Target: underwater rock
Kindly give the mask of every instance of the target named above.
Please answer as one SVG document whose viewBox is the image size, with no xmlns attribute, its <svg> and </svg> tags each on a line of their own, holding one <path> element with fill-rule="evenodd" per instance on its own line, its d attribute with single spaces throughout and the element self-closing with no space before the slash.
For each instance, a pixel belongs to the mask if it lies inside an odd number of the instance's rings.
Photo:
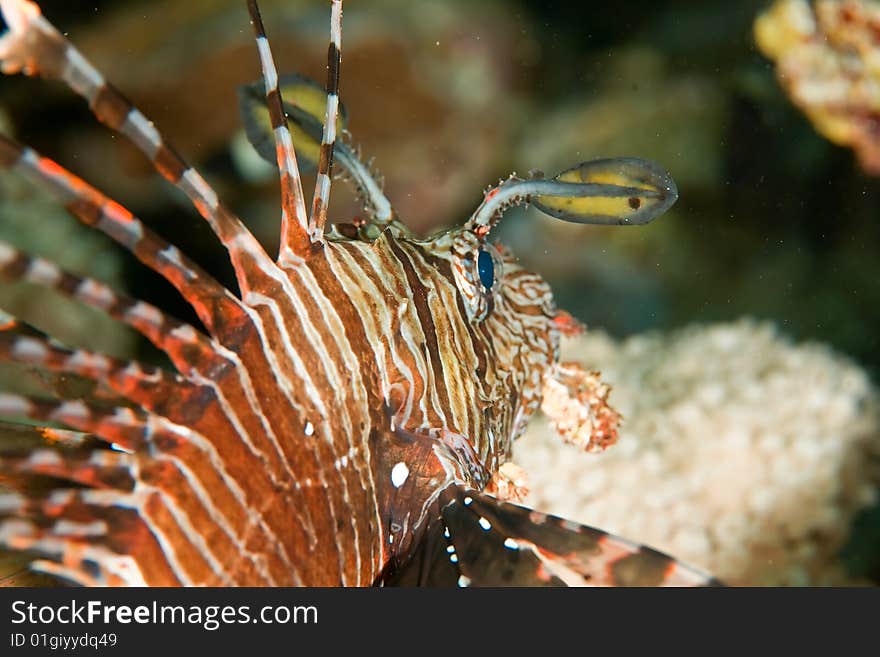
<svg viewBox="0 0 880 657">
<path fill-rule="evenodd" d="M 836 585 L 854 583 L 844 572 L 837 556 L 849 534 L 853 517 L 875 500 L 880 450 L 880 400 L 865 371 L 824 345 L 813 343 L 794 344 L 778 334 L 772 324 L 746 319 L 737 322 L 686 328 L 670 334 L 644 334 L 619 342 L 599 332 L 564 342 L 562 358 L 574 358 L 600 369 L 604 380 L 614 386 L 609 400 L 624 416 L 619 442 L 600 455 L 583 454 L 562 443 L 544 420 L 535 421 L 515 449 L 514 460 L 529 473 L 529 505 L 639 540 L 704 569 L 733 585 Z"/>
<path fill-rule="evenodd" d="M 808 117 L 818 132 L 834 143 L 853 148 L 863 169 L 871 175 L 880 175 L 880 3 L 870 0 L 820 0 L 811 4 L 805 0 L 778 0 L 773 6 L 758 17 L 754 26 L 755 41 L 764 55 L 775 62 L 778 81 L 791 99 Z"/>
</svg>

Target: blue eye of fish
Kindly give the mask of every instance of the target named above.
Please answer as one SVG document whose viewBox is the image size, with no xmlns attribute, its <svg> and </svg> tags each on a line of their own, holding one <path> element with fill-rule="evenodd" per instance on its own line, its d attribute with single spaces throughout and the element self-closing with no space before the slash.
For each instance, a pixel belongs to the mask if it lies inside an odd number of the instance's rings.
<svg viewBox="0 0 880 657">
<path fill-rule="evenodd" d="M 494 263 L 490 254 L 485 250 L 481 249 L 478 254 L 477 263 L 478 275 L 481 283 L 486 290 L 491 290 L 495 281 Z"/>
</svg>

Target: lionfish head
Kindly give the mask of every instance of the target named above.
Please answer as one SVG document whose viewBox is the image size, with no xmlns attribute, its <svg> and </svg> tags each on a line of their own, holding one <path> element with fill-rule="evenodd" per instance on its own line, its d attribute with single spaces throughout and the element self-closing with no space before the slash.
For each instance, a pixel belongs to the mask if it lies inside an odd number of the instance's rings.
<svg viewBox="0 0 880 657">
<path fill-rule="evenodd" d="M 429 243 L 435 253 L 447 252 L 465 316 L 472 325 L 479 326 L 491 342 L 498 369 L 509 374 L 516 382 L 517 394 L 510 401 L 515 415 L 508 435 L 511 441 L 522 433 L 527 422 L 541 404 L 564 437 L 589 449 L 602 449 L 615 439 L 618 416 L 604 403 L 609 390 L 599 380 L 596 373 L 580 371 L 575 364 L 559 364 L 559 336 L 576 334 L 584 328 L 566 312 L 557 309 L 550 285 L 538 274 L 527 270 L 509 249 L 491 239 L 492 230 L 509 207 L 527 203 L 558 219 L 573 223 L 635 225 L 647 223 L 667 210 L 677 200 L 677 191 L 671 176 L 654 163 L 636 158 L 613 158 L 581 163 L 546 181 L 539 172 L 524 180 L 513 175 L 487 191 L 484 200 L 463 226 L 451 230 Z M 572 428 L 572 413 L 583 416 Z"/>
</svg>

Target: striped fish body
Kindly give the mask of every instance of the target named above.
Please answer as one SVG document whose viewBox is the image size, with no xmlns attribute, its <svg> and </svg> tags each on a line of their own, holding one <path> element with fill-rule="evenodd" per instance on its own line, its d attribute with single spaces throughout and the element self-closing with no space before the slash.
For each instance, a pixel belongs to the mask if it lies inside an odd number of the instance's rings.
<svg viewBox="0 0 880 657">
<path fill-rule="evenodd" d="M 216 475 L 217 487 L 231 479 L 239 482 L 250 506 L 262 500 L 264 518 L 278 518 L 272 533 L 286 545 L 307 546 L 323 557 L 298 565 L 300 584 L 370 584 L 388 560 L 409 546 L 413 532 L 440 491 L 454 481 L 482 490 L 490 474 L 510 458 L 512 440 L 538 406 L 543 373 L 554 360 L 556 336 L 552 298 L 544 281 L 507 262 L 491 316 L 478 325 L 471 324 L 452 271 L 458 263 L 452 233 L 426 243 L 395 238 L 389 230 L 374 242 L 329 241 L 301 264 L 270 274 L 244 298 L 248 311 L 228 326 L 219 341 L 238 355 L 238 363 L 224 363 L 215 381 L 231 411 L 180 398 L 176 407 L 156 411 L 209 437 L 221 454 L 238 454 L 226 473 Z M 221 560 L 245 576 L 250 564 L 240 545 L 228 540 L 228 552 Z M 201 418 L 187 416 L 193 406 L 208 409 Z M 194 398 L 216 394 L 203 387 L 193 390 Z M 240 437 L 246 432 L 254 447 L 245 450 Z M 234 415 L 247 427 L 239 429 L 227 420 Z M 200 534 L 217 521 L 206 516 Z M 276 581 L 284 574 L 284 564 L 279 560 Z M 393 472 L 408 472 L 401 484 Z M 406 441 L 406 435 L 421 436 L 421 440 Z"/>
<path fill-rule="evenodd" d="M 261 89 L 281 184 L 281 250 L 272 259 L 204 179 L 28 0 L 0 0 L 9 30 L 0 37 L 2 70 L 59 79 L 87 100 L 97 119 L 135 143 L 160 174 L 184 193 L 227 249 L 241 295 L 232 293 L 118 203 L 49 159 L 0 135 L 0 168 L 12 169 L 51 190 L 79 221 L 109 236 L 176 287 L 197 313 L 204 329 L 172 319 L 164 311 L 0 242 L 0 276 L 51 288 L 136 329 L 167 355 L 173 369 L 161 369 L 61 345 L 15 319 L 0 325 L 0 359 L 95 382 L 101 394 L 92 399 L 40 398 L 0 393 L 0 417 L 40 423 L 0 443 L 0 482 L 12 490 L 0 496 L 0 547 L 27 555 L 31 570 L 87 585 L 643 584 L 702 584 L 708 578 L 654 551 L 576 524 L 499 501 L 485 492 L 516 500 L 520 486 L 508 468 L 513 442 L 540 406 L 565 439 L 593 452 L 614 442 L 618 415 L 607 405 L 608 387 L 578 364 L 557 362 L 559 336 L 579 329 L 576 321 L 556 310 L 548 285 L 487 239 L 506 207 L 530 201 L 557 218 L 584 223 L 646 223 L 669 207 L 677 198 L 673 182 L 653 164 L 630 158 L 583 163 L 550 180 L 510 178 L 493 189 L 462 227 L 419 241 L 400 222 L 356 150 L 341 142 L 335 152 L 364 202 L 368 221 L 325 229 L 339 107 L 337 94 L 341 46 L 341 0 L 332 0 L 325 116 L 285 106 L 256 1 L 247 1 L 263 72 Z M 287 113 L 316 154 L 317 185 L 307 214 Z"/>
</svg>

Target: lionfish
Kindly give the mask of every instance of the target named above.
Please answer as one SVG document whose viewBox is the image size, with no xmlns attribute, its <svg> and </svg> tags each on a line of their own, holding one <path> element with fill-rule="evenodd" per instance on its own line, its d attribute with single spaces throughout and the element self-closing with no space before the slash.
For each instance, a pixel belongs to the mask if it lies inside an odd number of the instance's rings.
<svg viewBox="0 0 880 657">
<path fill-rule="evenodd" d="M 507 207 L 527 203 L 563 220 L 584 223 L 644 224 L 665 211 L 678 198 L 674 183 L 659 166 L 633 157 L 586 162 L 555 176 L 510 177 L 491 189 L 464 225 L 421 240 L 400 221 L 367 163 L 342 139 L 338 145 L 342 0 L 332 0 L 326 87 L 278 75 L 256 1 L 247 1 L 263 77 L 241 93 L 251 142 L 278 164 L 281 192 L 281 246 L 274 260 L 193 166 L 187 163 L 145 117 L 27 0 L 0 0 L 8 30 L 0 38 L 2 71 L 59 80 L 85 99 L 98 121 L 132 141 L 162 176 L 184 193 L 226 248 L 240 292 L 232 292 L 116 202 L 55 162 L 5 137 L 0 137 L 0 167 L 16 171 L 51 191 L 79 221 L 106 234 L 171 283 L 196 312 L 201 328 L 176 320 L 158 308 L 0 242 L 1 276 L 57 290 L 135 329 L 166 354 L 173 370 L 66 347 L 20 321 L 9 320 L 0 332 L 2 360 L 94 381 L 105 394 L 89 400 L 0 394 L 0 416 L 28 424 L 0 445 L 0 479 L 9 490 L 0 497 L 0 547 L 27 557 L 29 570 L 80 585 L 705 585 L 715 580 L 659 552 L 598 530 L 519 506 L 517 470 L 510 463 L 513 441 L 540 407 L 564 438 L 594 452 L 615 441 L 618 416 L 607 403 L 609 388 L 579 364 L 559 362 L 559 335 L 578 329 L 576 320 L 556 308 L 548 284 L 487 238 Z M 363 200 L 365 220 L 326 227 L 333 157 Z M 316 190 L 307 210 L 292 134 L 317 172 Z M 293 91 L 291 103 L 281 99 L 285 84 Z"/>
</svg>

